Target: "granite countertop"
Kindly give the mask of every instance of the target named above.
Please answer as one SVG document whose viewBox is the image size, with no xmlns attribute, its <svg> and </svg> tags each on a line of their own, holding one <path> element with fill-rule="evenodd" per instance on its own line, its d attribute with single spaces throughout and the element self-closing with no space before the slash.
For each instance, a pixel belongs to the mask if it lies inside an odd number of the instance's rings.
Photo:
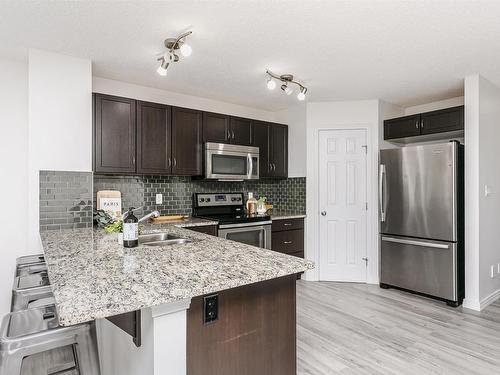
<svg viewBox="0 0 500 375">
<path fill-rule="evenodd" d="M 272 209 L 268 212 L 270 215 L 272 220 L 280 220 L 291 219 L 302 218 L 306 218 L 306 214 L 302 213 L 303 212 L 291 211 L 284 211 Z"/>
<path fill-rule="evenodd" d="M 166 232 L 185 238 L 193 239 L 191 243 L 159 247 L 139 246 L 135 248 L 125 248 L 117 243 L 117 234 L 107 234 L 101 230 L 86 229 L 42 232 L 41 237 L 49 274 L 61 325 L 70 325 L 184 299 L 297 273 L 314 268 L 314 263 L 299 258 L 231 241 L 182 228 L 183 226 L 210 225 L 199 219 L 189 219 L 182 222 L 145 226 L 143 233 Z"/>
</svg>

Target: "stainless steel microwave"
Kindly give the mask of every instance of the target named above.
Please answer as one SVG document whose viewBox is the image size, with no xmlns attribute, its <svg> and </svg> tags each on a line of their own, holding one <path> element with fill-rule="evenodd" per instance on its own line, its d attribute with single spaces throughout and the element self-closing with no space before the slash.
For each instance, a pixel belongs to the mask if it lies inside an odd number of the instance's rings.
<svg viewBox="0 0 500 375">
<path fill-rule="evenodd" d="M 259 179 L 259 148 L 255 147 L 217 143 L 211 143 L 209 142 L 205 144 L 205 178 L 209 179 L 224 180 L 252 180 Z"/>
</svg>

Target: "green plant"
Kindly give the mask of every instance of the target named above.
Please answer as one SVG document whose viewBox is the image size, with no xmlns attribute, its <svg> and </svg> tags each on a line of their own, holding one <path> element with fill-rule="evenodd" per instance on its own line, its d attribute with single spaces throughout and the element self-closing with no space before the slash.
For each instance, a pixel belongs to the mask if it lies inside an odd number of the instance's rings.
<svg viewBox="0 0 500 375">
<path fill-rule="evenodd" d="M 257 203 L 264 204 L 266 203 L 267 197 L 260 197 L 257 202 Z"/>
<path fill-rule="evenodd" d="M 114 220 L 108 213 L 103 210 L 98 210 L 94 212 L 93 218 L 95 225 L 96 225 L 100 228 L 104 228 L 113 223 L 115 221 Z"/>
<path fill-rule="evenodd" d="M 123 221 L 121 220 L 117 220 L 119 221 L 113 222 L 114 223 L 108 225 L 104 228 L 107 233 L 122 233 L 123 229 Z"/>
</svg>

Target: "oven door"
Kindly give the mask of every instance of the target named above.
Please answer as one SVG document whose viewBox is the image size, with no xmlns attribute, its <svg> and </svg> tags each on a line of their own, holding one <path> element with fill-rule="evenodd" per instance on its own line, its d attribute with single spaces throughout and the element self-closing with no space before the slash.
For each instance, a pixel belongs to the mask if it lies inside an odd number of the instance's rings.
<svg viewBox="0 0 500 375">
<path fill-rule="evenodd" d="M 207 143 L 205 154 L 205 176 L 207 179 L 230 180 L 250 180 L 259 178 L 259 149 L 255 147 L 242 146 L 221 144 Z"/>
<path fill-rule="evenodd" d="M 258 225 L 239 224 L 223 225 L 219 226 L 218 236 L 222 238 L 262 248 L 271 249 L 271 225 L 269 221 Z"/>
</svg>

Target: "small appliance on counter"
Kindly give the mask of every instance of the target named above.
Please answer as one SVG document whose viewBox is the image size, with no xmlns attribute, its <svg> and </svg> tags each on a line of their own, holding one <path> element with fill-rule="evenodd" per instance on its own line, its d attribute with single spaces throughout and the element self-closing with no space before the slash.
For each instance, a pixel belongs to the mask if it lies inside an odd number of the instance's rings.
<svg viewBox="0 0 500 375">
<path fill-rule="evenodd" d="M 410 146 L 380 151 L 379 195 L 381 239 L 381 270 L 380 277 L 381 287 L 393 286 L 441 299 L 451 306 L 457 306 L 462 303 L 464 296 L 464 167 L 463 146 L 456 141 L 452 142 Z"/>
<path fill-rule="evenodd" d="M 238 193 L 195 193 L 193 196 L 193 216 L 196 217 L 219 221 L 218 230 L 218 236 L 227 239 L 267 249 L 271 249 L 271 219 L 269 215 L 249 215 L 245 210 L 245 205 L 244 194 L 240 192 Z"/>
</svg>

